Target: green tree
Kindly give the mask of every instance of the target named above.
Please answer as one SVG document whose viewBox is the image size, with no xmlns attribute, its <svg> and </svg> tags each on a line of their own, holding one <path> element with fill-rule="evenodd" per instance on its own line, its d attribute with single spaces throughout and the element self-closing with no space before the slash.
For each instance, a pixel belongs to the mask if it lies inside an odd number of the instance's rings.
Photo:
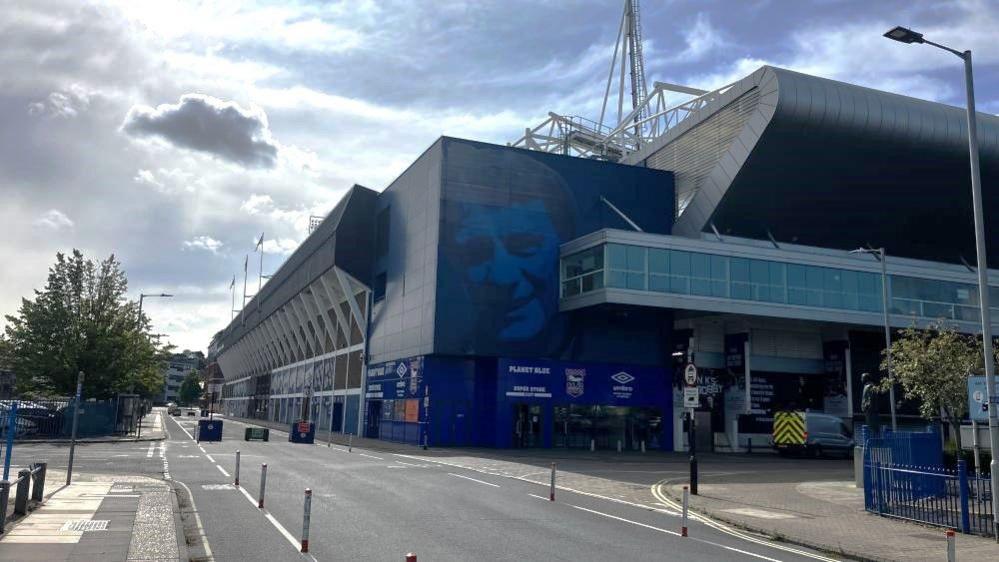
<svg viewBox="0 0 999 562">
<path fill-rule="evenodd" d="M 200 377 L 196 370 L 191 370 L 186 376 L 181 385 L 178 392 L 178 400 L 181 405 L 190 405 L 197 402 L 201 396 Z"/>
<path fill-rule="evenodd" d="M 17 374 L 17 391 L 30 395 L 71 395 L 75 393 L 77 373 L 82 370 L 86 375 L 85 393 L 88 397 L 105 398 L 120 392 L 135 392 L 147 398 L 161 391 L 163 384 L 162 366 L 170 349 L 157 346 L 151 337 L 149 319 L 139 312 L 137 303 L 126 298 L 127 278 L 113 255 L 98 263 L 86 258 L 75 248 L 71 255 L 57 254 L 55 264 L 50 268 L 45 288 L 35 291 L 34 299 L 23 298 L 17 315 L 8 315 L 5 336 L 8 359 Z"/>
<path fill-rule="evenodd" d="M 917 400 L 921 416 L 930 419 L 940 416 L 954 428 L 956 444 L 961 448 L 960 423 L 968 409 L 967 380 L 970 374 L 983 371 L 983 358 L 981 338 L 959 333 L 952 327 L 941 322 L 922 331 L 913 327 L 902 330 L 901 336 L 892 342 L 891 351 L 893 372 L 896 380 L 903 390 L 906 398 Z M 887 378 L 880 381 L 879 390 L 888 391 L 890 383 Z M 887 371 L 888 365 L 885 357 L 880 368 Z"/>
</svg>

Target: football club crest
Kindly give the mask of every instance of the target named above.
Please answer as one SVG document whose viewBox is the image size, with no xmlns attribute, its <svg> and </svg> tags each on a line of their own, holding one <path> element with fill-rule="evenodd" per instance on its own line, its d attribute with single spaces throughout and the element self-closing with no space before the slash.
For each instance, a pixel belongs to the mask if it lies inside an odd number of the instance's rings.
<svg viewBox="0 0 999 562">
<path fill-rule="evenodd" d="M 566 383 L 566 393 L 573 398 L 577 398 L 583 395 L 584 391 L 584 384 L 586 372 L 585 369 L 569 369 L 565 369 Z"/>
</svg>

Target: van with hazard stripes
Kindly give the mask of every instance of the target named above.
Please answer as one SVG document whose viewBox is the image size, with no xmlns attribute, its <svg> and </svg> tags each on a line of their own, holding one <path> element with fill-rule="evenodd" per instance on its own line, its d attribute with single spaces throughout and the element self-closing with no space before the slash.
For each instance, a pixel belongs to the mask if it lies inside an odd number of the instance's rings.
<svg viewBox="0 0 999 562">
<path fill-rule="evenodd" d="M 795 454 L 818 457 L 832 455 L 848 457 L 852 455 L 855 445 L 852 433 L 840 417 L 822 413 L 803 411 L 779 411 L 774 414 L 773 432 L 771 438 L 772 447 L 781 455 Z"/>
</svg>

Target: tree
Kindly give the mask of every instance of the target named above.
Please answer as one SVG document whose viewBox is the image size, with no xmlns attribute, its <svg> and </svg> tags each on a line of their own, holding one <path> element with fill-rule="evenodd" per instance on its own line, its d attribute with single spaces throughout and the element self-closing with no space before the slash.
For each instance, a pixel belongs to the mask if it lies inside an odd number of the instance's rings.
<svg viewBox="0 0 999 562">
<path fill-rule="evenodd" d="M 200 376 L 196 370 L 191 370 L 183 381 L 179 389 L 178 396 L 178 400 L 181 405 L 190 405 L 195 402 L 197 402 L 201 395 Z"/>
<path fill-rule="evenodd" d="M 902 330 L 900 337 L 893 341 L 891 347 L 892 369 L 897 383 L 901 385 L 906 398 L 918 400 L 920 413 L 927 420 L 941 415 L 955 429 L 956 445 L 961 448 L 960 423 L 968 409 L 967 379 L 972 373 L 981 372 L 984 364 L 981 339 L 974 336 L 959 333 L 952 327 L 941 322 L 923 331 L 912 327 Z M 879 390 L 888 391 L 891 382 L 886 378 L 879 383 Z M 881 369 L 888 370 L 887 356 L 882 362 Z"/>
<path fill-rule="evenodd" d="M 126 298 L 127 278 L 113 255 L 98 263 L 84 257 L 80 251 L 74 249 L 71 255 L 57 254 L 55 264 L 50 268 L 45 288 L 34 292 L 35 299 L 23 298 L 17 315 L 8 315 L 5 336 L 8 359 L 17 374 L 17 390 L 28 395 L 71 395 L 75 393 L 77 373 L 82 370 L 86 375 L 85 392 L 88 397 L 105 398 L 120 392 L 135 392 L 147 398 L 161 391 L 163 384 L 162 366 L 170 349 L 155 345 L 149 332 L 149 319 L 139 312 L 137 303 Z"/>
</svg>

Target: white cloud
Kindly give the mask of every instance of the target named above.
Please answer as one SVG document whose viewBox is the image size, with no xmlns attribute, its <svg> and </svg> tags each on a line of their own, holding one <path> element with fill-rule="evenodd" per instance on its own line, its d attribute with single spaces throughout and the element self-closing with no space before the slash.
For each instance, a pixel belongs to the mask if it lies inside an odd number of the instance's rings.
<svg viewBox="0 0 999 562">
<path fill-rule="evenodd" d="M 269 254 L 273 254 L 286 255 L 291 253 L 299 246 L 299 242 L 290 238 L 268 239 L 265 238 L 263 246 L 264 253 Z"/>
<path fill-rule="evenodd" d="M 222 242 L 206 235 L 202 235 L 194 238 L 195 239 L 184 241 L 183 244 L 184 248 L 193 249 L 198 249 L 208 251 L 214 254 L 218 254 L 220 249 L 224 246 Z"/>
<path fill-rule="evenodd" d="M 75 224 L 69 217 L 62 212 L 56 209 L 50 209 L 44 213 L 34 221 L 34 225 L 57 231 L 72 228 Z"/>
</svg>

